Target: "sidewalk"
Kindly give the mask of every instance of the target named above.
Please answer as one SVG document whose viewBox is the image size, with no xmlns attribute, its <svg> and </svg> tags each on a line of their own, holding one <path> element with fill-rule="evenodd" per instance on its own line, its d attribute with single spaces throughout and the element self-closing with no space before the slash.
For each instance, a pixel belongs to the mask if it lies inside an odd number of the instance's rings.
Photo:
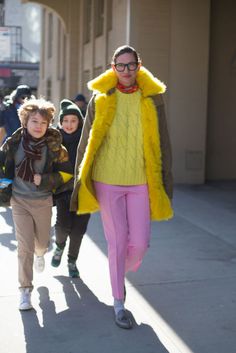
<svg viewBox="0 0 236 353">
<path fill-rule="evenodd" d="M 82 279 L 70 279 L 67 275 L 66 256 L 64 256 L 61 266 L 56 269 L 50 266 L 52 246 L 46 256 L 46 270 L 41 274 L 35 274 L 34 282 L 35 286 L 32 299 L 35 310 L 21 313 L 18 310 L 18 296 L 16 242 L 14 236 L 10 209 L 0 208 L 0 276 L 1 280 L 0 293 L 0 353 L 150 353 L 235 353 L 236 345 L 236 182 L 212 183 L 201 186 L 176 186 L 174 202 L 175 216 L 170 222 L 152 223 L 152 239 L 150 248 L 139 271 L 128 275 L 126 284 L 127 292 L 127 309 L 132 312 L 135 322 L 133 330 L 121 330 L 114 324 L 112 302 L 106 254 L 106 243 L 104 239 L 99 214 L 93 215 L 89 224 L 88 232 L 83 241 L 78 263 Z M 52 226 L 55 219 L 55 211 Z"/>
</svg>

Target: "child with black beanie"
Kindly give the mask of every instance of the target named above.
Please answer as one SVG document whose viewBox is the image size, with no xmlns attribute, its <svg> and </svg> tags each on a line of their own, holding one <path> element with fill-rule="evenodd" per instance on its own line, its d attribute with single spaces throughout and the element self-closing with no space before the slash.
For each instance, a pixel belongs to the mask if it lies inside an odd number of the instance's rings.
<svg viewBox="0 0 236 353">
<path fill-rule="evenodd" d="M 69 276 L 74 278 L 79 276 L 79 272 L 76 264 L 83 236 L 86 232 L 90 214 L 77 215 L 76 212 L 70 212 L 70 200 L 73 187 L 73 180 L 64 185 L 64 189 L 56 196 L 55 200 L 57 211 L 56 222 L 55 226 L 56 244 L 57 246 L 54 252 L 51 263 L 52 266 L 57 267 L 60 265 L 62 256 L 68 236 L 70 237 L 68 253 L 68 266 Z M 60 111 L 59 116 L 61 129 L 59 129 L 63 139 L 62 143 L 66 148 L 69 154 L 69 159 L 74 169 L 75 164 L 77 148 L 80 139 L 83 123 L 83 117 L 81 112 L 77 105 L 68 99 L 63 99 L 60 104 Z"/>
</svg>

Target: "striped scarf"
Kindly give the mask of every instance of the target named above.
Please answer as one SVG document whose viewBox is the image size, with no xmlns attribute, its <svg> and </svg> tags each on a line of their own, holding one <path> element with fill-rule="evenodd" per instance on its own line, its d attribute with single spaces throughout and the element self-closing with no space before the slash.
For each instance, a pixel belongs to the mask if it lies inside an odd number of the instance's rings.
<svg viewBox="0 0 236 353">
<path fill-rule="evenodd" d="M 35 171 L 34 170 L 34 161 L 39 160 L 41 160 L 42 156 L 42 149 L 46 144 L 46 135 L 39 139 L 34 139 L 28 132 L 26 128 L 24 128 L 23 131 L 22 144 L 25 156 L 18 166 L 16 168 L 16 176 L 21 178 L 25 181 L 32 182 L 33 184 Z"/>
</svg>

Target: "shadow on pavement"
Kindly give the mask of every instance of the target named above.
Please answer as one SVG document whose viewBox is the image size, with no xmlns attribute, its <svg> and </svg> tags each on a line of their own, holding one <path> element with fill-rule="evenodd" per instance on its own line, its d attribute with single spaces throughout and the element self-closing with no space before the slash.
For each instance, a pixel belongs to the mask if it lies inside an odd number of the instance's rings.
<svg viewBox="0 0 236 353">
<path fill-rule="evenodd" d="M 5 247 L 6 247 L 11 251 L 15 251 L 16 249 L 16 245 L 11 242 L 16 240 L 15 239 L 14 230 L 13 226 L 12 213 L 11 208 L 7 207 L 8 208 L 1 208 L 1 211 L 0 216 L 4 219 L 5 225 L 10 226 L 12 229 L 12 231 L 8 233 L 7 232 L 0 235 L 0 244 Z M 1 226 L 2 228 L 2 225 Z"/>
<path fill-rule="evenodd" d="M 68 307 L 68 309 L 56 314 L 55 304 L 50 298 L 47 287 L 39 287 L 38 290 L 43 319 L 43 328 L 39 323 L 36 311 L 21 312 L 26 344 L 26 353 L 39 353 L 43 352 L 52 353 L 93 353 L 97 352 L 110 353 L 122 352 L 137 353 L 167 353 L 167 351 L 158 339 L 151 327 L 143 324 L 139 325 L 135 324 L 133 330 L 123 330 L 117 327 L 114 322 L 113 312 L 113 308 L 101 303 L 80 279 L 74 280 L 70 278 L 62 276 L 57 276 L 56 279 L 61 282 Z"/>
</svg>

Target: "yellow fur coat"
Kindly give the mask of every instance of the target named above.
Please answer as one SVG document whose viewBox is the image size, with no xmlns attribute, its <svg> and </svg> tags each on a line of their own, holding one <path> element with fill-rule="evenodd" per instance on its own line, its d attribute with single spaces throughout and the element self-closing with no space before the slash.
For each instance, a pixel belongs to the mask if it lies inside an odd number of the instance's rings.
<svg viewBox="0 0 236 353">
<path fill-rule="evenodd" d="M 96 92 L 95 99 L 95 116 L 89 118 L 89 115 L 92 109 L 88 109 L 88 116 L 86 120 L 90 121 L 91 125 L 91 131 L 86 137 L 86 148 L 80 162 L 77 154 L 77 164 L 75 170 L 75 175 L 76 185 L 72 196 L 71 209 L 77 210 L 77 214 L 92 213 L 99 210 L 99 206 L 91 178 L 92 165 L 96 154 L 112 122 L 115 115 L 116 105 L 116 96 L 114 93 L 114 87 L 116 87 L 117 79 L 115 73 L 110 69 L 93 80 L 89 82 L 88 87 L 92 90 Z M 157 110 L 151 97 L 165 92 L 165 85 L 156 78 L 145 68 L 141 67 L 137 75 L 137 82 L 141 92 L 141 119 L 143 130 L 144 154 L 148 187 L 149 193 L 151 216 L 151 220 L 167 220 L 173 216 L 173 212 L 170 200 L 167 195 L 163 185 L 160 140 L 159 128 L 158 123 Z M 85 137 L 82 133 L 82 142 L 79 146 L 79 150 L 84 141 Z M 86 121 L 83 134 L 86 135 Z"/>
</svg>

